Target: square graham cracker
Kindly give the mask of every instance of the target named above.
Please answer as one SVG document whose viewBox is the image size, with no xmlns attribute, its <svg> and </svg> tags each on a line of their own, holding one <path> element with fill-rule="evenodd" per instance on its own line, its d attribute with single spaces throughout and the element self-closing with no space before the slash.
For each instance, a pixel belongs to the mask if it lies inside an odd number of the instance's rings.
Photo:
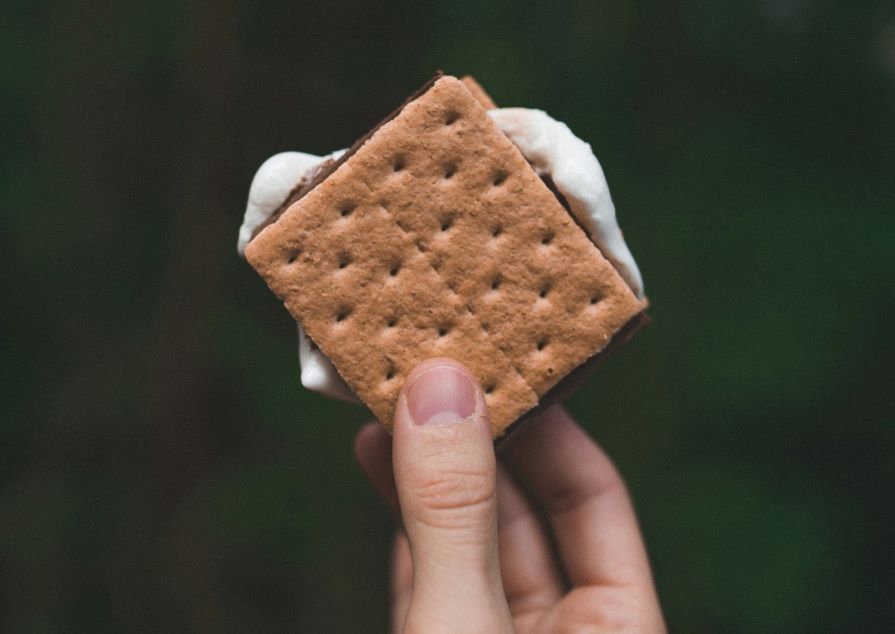
<svg viewBox="0 0 895 634">
<path fill-rule="evenodd" d="M 460 79 L 442 75 L 347 153 L 334 168 L 250 242 L 245 256 L 357 395 L 388 428 L 404 378 L 421 360 L 444 355 L 465 364 L 485 388 L 493 435 L 498 436 L 576 368 L 604 349 L 618 332 L 644 309 L 633 293 Z"/>
</svg>

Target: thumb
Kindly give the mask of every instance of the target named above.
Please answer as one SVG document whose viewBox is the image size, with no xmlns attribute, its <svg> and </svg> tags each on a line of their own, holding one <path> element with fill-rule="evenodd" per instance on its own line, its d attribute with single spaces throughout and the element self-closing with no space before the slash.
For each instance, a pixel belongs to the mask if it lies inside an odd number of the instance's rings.
<svg viewBox="0 0 895 634">
<path fill-rule="evenodd" d="M 405 627 L 409 631 L 498 631 L 510 629 L 510 617 L 501 582 L 496 533 L 496 463 L 484 395 L 473 377 L 462 365 L 449 359 L 440 358 L 426 361 L 409 374 L 397 404 L 393 434 L 393 466 L 404 525 L 410 544 L 413 566 L 413 590 Z"/>
</svg>

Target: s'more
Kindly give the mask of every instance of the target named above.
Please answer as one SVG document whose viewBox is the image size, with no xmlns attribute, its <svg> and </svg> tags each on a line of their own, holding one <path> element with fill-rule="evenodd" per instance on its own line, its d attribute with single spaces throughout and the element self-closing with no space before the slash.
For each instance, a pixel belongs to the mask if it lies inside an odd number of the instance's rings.
<svg viewBox="0 0 895 634">
<path fill-rule="evenodd" d="M 464 364 L 483 386 L 495 438 L 539 406 L 559 398 L 608 351 L 627 339 L 646 321 L 646 302 L 640 272 L 621 234 L 603 171 L 589 145 L 541 110 L 498 107 L 474 79 L 438 74 L 352 147 L 322 157 L 293 151 L 275 155 L 261 166 L 252 184 L 237 247 L 298 322 L 302 384 L 333 397 L 360 400 L 389 428 L 404 378 L 421 360 L 447 356 Z"/>
</svg>

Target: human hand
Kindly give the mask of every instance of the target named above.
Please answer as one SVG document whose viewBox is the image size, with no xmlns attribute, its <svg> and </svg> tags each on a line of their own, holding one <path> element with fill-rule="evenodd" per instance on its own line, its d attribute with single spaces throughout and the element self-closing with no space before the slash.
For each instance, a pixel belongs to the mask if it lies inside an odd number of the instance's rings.
<svg viewBox="0 0 895 634">
<path fill-rule="evenodd" d="M 397 405 L 392 438 L 378 422 L 362 427 L 355 440 L 355 457 L 373 486 L 399 518 L 404 528 L 396 533 L 392 558 L 392 629 L 396 632 L 665 632 L 665 628 L 642 539 L 626 487 L 609 459 L 561 407 L 552 407 L 519 430 L 502 446 L 499 463 L 495 456 L 482 389 L 461 365 L 445 358 L 423 362 L 408 376 Z"/>
</svg>

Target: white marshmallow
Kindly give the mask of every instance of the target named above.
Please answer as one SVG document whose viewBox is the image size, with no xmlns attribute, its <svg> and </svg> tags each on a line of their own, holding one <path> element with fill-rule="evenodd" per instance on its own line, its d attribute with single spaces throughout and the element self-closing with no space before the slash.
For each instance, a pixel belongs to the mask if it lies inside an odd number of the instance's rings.
<svg viewBox="0 0 895 634">
<path fill-rule="evenodd" d="M 558 189 L 567 200 L 574 215 L 586 229 L 597 246 L 639 298 L 643 298 L 643 283 L 639 269 L 623 238 L 616 219 L 615 209 L 603 171 L 589 144 L 575 136 L 565 124 L 554 119 L 541 110 L 518 108 L 490 109 L 489 114 L 498 126 L 515 144 L 540 175 L 549 175 Z"/>
</svg>

